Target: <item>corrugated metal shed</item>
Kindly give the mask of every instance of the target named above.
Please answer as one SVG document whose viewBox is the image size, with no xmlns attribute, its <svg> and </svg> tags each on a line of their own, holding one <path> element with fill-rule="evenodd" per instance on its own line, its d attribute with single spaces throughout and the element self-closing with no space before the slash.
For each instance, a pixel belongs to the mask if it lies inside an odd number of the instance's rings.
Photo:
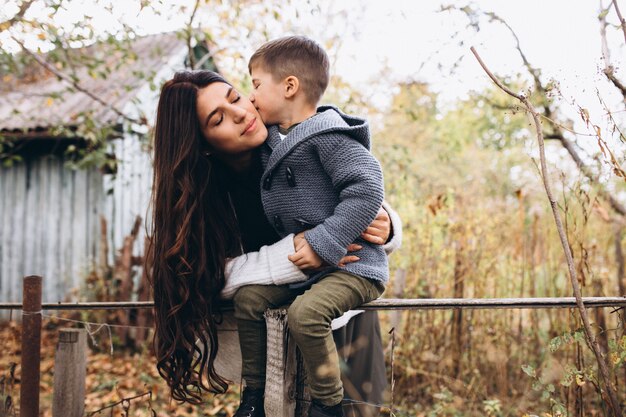
<svg viewBox="0 0 626 417">
<path fill-rule="evenodd" d="M 57 76 L 46 70 L 41 72 L 37 82 L 25 83 L 14 78 L 9 74 L 5 76 L 0 87 L 0 131 L 17 131 L 25 129 L 45 130 L 49 127 L 59 125 L 75 125 L 80 112 L 89 112 L 102 124 L 117 124 L 119 116 L 115 111 L 99 103 L 83 92 L 75 90 L 65 81 L 59 80 Z M 146 85 L 146 77 L 155 75 L 171 58 L 185 48 L 185 41 L 175 33 L 166 33 L 136 38 L 131 45 L 132 54 L 126 56 L 108 44 L 97 44 L 71 52 L 74 57 L 80 54 L 103 62 L 98 71 L 105 68 L 110 72 L 106 79 L 89 75 L 89 70 L 82 65 L 75 74 L 80 81 L 80 86 L 94 93 L 104 101 L 121 110 L 136 96 L 137 90 Z M 60 98 L 50 98 L 51 94 Z"/>
</svg>

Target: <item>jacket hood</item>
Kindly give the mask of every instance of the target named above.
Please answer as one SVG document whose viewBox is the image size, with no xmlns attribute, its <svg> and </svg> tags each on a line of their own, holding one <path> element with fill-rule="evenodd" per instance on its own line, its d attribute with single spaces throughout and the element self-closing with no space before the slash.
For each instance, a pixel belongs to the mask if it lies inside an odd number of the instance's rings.
<svg viewBox="0 0 626 417">
<path fill-rule="evenodd" d="M 370 150 L 371 146 L 369 126 L 367 120 L 359 117 L 348 115 L 342 112 L 337 108 L 333 106 L 319 106 L 317 114 L 294 128 L 287 136 L 286 141 L 294 141 L 299 142 L 309 137 L 325 133 L 334 132 L 338 132 L 347 135 L 361 143 L 366 149 Z M 278 137 L 278 129 L 275 125 L 269 128 L 268 143 L 273 149 L 277 143 L 270 139 Z"/>
</svg>

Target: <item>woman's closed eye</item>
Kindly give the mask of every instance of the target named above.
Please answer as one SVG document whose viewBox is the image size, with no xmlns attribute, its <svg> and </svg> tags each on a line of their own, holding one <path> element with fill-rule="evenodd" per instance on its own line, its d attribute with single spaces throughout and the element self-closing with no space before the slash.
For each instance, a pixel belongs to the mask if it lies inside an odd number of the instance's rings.
<svg viewBox="0 0 626 417">
<path fill-rule="evenodd" d="M 214 126 L 218 126 L 223 120 L 224 116 L 223 117 L 223 113 L 220 113 L 219 118 L 215 123 Z M 231 104 L 237 103 L 241 98 L 242 97 L 238 94 L 236 94 L 236 96 L 232 99 Z"/>
</svg>

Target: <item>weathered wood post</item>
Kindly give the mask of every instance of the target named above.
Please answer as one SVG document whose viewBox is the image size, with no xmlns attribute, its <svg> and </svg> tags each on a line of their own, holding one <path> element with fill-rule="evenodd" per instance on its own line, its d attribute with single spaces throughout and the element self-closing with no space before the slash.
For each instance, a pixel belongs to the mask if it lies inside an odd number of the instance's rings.
<svg viewBox="0 0 626 417">
<path fill-rule="evenodd" d="M 287 325 L 287 309 L 278 309 L 276 310 L 268 310 L 265 314 L 267 330 L 267 355 L 265 401 L 265 411 L 267 417 L 299 417 L 308 415 L 309 395 L 305 385 L 304 367 L 301 358 L 297 358 L 297 348 L 295 342 L 290 337 Z"/>
<path fill-rule="evenodd" d="M 55 356 L 54 371 L 53 402 L 53 406 L 52 413 L 53 417 L 83 417 L 85 397 L 87 336 L 86 329 L 72 329 L 66 328 L 60 330 L 58 343 Z"/>
<path fill-rule="evenodd" d="M 22 323 L 21 358 L 20 416 L 23 417 L 39 417 L 40 363 L 41 330 L 42 318 L 41 314 L 42 300 L 42 276 L 27 276 L 23 280 Z"/>
</svg>

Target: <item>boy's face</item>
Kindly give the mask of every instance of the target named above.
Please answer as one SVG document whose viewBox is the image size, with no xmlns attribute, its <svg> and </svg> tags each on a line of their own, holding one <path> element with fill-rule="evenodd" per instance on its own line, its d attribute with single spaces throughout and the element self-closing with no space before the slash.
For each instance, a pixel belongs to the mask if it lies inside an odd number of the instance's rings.
<svg viewBox="0 0 626 417">
<path fill-rule="evenodd" d="M 283 115 L 288 104 L 285 99 L 285 88 L 284 83 L 275 81 L 271 73 L 267 72 L 259 63 L 251 68 L 251 73 L 253 88 L 250 98 L 251 101 L 259 112 L 265 124 L 270 125 L 280 124 L 283 120 Z"/>
</svg>

